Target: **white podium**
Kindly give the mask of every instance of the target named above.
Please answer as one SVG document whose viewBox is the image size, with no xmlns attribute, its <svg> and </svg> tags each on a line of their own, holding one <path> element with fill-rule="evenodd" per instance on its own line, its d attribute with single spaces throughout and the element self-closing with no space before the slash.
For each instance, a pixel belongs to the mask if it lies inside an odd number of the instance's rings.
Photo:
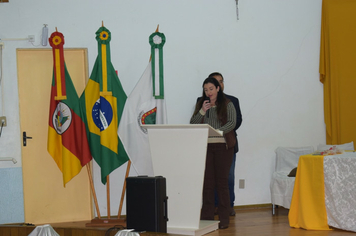
<svg viewBox="0 0 356 236">
<path fill-rule="evenodd" d="M 219 221 L 210 221 L 200 220 L 200 213 L 202 202 L 202 193 L 204 176 L 207 145 L 208 142 L 225 142 L 221 131 L 216 130 L 207 124 L 199 124 L 195 125 L 143 125 L 142 127 L 147 129 L 148 133 L 154 172 L 154 176 L 162 176 L 166 178 L 168 202 L 168 212 L 167 233 L 198 236 L 206 234 L 217 229 Z"/>
</svg>

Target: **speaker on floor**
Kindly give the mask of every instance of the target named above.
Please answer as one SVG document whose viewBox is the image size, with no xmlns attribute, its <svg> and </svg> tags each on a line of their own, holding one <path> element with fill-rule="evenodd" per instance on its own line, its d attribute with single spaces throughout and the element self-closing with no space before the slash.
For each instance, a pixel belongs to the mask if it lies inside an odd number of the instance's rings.
<svg viewBox="0 0 356 236">
<path fill-rule="evenodd" d="M 168 215 L 167 202 L 168 198 L 166 194 L 166 179 L 161 176 L 152 177 L 142 176 L 130 177 L 126 178 L 126 211 L 127 229 L 134 229 L 138 231 L 160 232 L 167 233 L 167 227 Z"/>
</svg>

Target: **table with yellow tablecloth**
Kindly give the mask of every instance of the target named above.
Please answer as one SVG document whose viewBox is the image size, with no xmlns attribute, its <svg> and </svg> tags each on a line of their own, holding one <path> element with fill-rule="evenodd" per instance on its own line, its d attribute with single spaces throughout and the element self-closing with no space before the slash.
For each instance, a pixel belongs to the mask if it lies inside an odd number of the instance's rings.
<svg viewBox="0 0 356 236">
<path fill-rule="evenodd" d="M 355 198 L 356 194 L 356 153 L 352 152 L 331 156 L 323 156 L 311 154 L 300 156 L 291 204 L 289 214 L 289 223 L 291 227 L 297 228 L 301 228 L 309 230 L 330 230 L 330 226 L 347 230 L 356 231 L 356 202 Z"/>
<path fill-rule="evenodd" d="M 297 171 L 289 214 L 289 223 L 291 227 L 308 229 L 319 230 L 329 230 L 329 227 L 327 223 L 327 215 L 325 205 L 324 175 L 323 168 L 323 156 L 311 155 L 306 155 L 300 156 Z"/>
</svg>

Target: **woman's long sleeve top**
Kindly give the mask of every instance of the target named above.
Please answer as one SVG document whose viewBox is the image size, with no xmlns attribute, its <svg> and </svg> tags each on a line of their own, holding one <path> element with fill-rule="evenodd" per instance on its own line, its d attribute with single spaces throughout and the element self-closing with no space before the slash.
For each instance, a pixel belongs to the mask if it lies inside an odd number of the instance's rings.
<svg viewBox="0 0 356 236">
<path fill-rule="evenodd" d="M 223 134 L 225 134 L 234 129 L 234 128 L 236 124 L 236 111 L 234 106 L 232 102 L 230 101 L 227 105 L 227 121 L 225 125 L 222 125 L 220 121 L 217 116 L 217 113 L 216 106 L 211 107 L 207 112 L 204 112 L 201 108 L 200 111 L 196 113 L 198 114 L 193 115 L 190 120 L 190 124 L 199 124 L 201 123 L 208 124 L 214 128 L 223 131 Z"/>
</svg>

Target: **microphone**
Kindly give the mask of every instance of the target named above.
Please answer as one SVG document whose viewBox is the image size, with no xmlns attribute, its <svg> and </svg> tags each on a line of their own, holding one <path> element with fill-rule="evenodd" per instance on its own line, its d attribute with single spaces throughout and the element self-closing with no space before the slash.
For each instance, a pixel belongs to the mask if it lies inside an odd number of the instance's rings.
<svg viewBox="0 0 356 236">
<path fill-rule="evenodd" d="M 207 118 L 209 118 L 209 110 L 211 109 L 208 109 L 206 113 Z M 204 100 L 207 100 L 210 104 L 210 97 L 208 97 Z"/>
</svg>

